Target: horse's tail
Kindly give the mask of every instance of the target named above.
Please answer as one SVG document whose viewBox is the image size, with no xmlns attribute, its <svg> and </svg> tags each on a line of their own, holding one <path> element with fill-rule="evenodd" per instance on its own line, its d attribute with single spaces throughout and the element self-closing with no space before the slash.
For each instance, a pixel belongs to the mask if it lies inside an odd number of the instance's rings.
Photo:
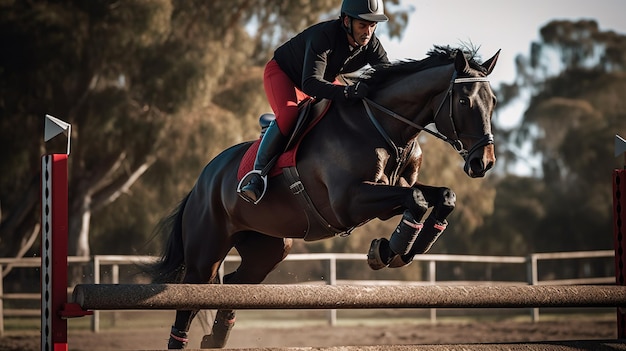
<svg viewBox="0 0 626 351">
<path fill-rule="evenodd" d="M 152 277 L 153 283 L 178 283 L 182 280 L 185 268 L 184 263 L 184 250 L 182 238 L 182 220 L 184 209 L 189 198 L 190 194 L 188 194 L 171 214 L 160 221 L 155 230 L 157 234 L 165 235 L 170 234 L 163 252 L 159 260 L 155 263 L 148 266 L 146 270 Z"/>
</svg>

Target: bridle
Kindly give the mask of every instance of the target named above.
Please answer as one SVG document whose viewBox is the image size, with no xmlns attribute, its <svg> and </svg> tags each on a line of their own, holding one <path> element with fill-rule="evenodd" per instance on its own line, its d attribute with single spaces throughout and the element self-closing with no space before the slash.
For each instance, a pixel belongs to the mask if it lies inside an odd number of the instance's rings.
<svg viewBox="0 0 626 351">
<path fill-rule="evenodd" d="M 434 131 L 419 125 L 368 98 L 362 100 L 366 111 L 371 121 L 379 132 L 387 142 L 396 152 L 397 159 L 399 158 L 400 150 L 389 136 L 384 130 L 372 112 L 370 105 L 384 113 L 404 123 L 421 131 L 424 131 L 448 143 L 467 161 L 468 156 L 478 149 L 487 145 L 494 144 L 494 137 L 492 133 L 487 133 L 481 136 L 462 134 L 458 133 L 453 116 L 453 103 L 452 98 L 454 85 L 458 84 L 482 82 L 489 82 L 488 77 L 473 77 L 457 78 L 457 72 L 455 71 L 452 76 L 446 95 L 442 100 L 433 117 L 433 122 L 435 122 L 446 100 L 449 100 L 450 107 L 448 116 L 456 139 L 449 138 L 438 131 Z M 461 134 L 470 137 L 477 138 L 480 140 L 469 150 L 465 149 L 459 137 Z"/>
</svg>

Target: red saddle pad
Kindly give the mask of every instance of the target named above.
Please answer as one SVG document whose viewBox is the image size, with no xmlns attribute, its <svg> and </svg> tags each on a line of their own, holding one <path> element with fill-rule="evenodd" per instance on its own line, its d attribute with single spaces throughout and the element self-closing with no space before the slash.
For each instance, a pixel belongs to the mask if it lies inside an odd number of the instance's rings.
<svg viewBox="0 0 626 351">
<path fill-rule="evenodd" d="M 269 172 L 268 176 L 271 177 L 281 174 L 283 168 L 291 167 L 296 165 L 296 157 L 301 141 L 308 133 L 322 118 L 326 113 L 331 104 L 327 103 L 323 108 L 320 114 L 312 120 L 302 135 L 292 147 L 280 155 L 272 170 Z M 244 155 L 240 163 L 237 176 L 238 180 L 241 180 L 246 174 L 252 170 L 261 139 L 260 138 L 253 143 L 252 143 Z"/>
</svg>

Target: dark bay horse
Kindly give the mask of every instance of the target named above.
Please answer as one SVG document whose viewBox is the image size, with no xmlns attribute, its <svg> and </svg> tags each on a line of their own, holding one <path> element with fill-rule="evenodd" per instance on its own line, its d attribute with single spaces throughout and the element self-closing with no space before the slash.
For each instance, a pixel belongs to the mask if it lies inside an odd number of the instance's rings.
<svg viewBox="0 0 626 351">
<path fill-rule="evenodd" d="M 299 146 L 296 168 L 270 179 L 265 197 L 257 206 L 244 201 L 236 193 L 239 163 L 252 142 L 243 143 L 226 149 L 209 162 L 200 175 L 194 187 L 171 215 L 162 222 L 161 231 L 169 235 L 167 246 L 161 260 L 151 267 L 155 282 L 198 284 L 220 283 L 218 268 L 233 246 L 241 257 L 241 263 L 235 271 L 224 276 L 224 284 L 259 284 L 286 257 L 291 248 L 293 238 L 316 240 L 347 232 L 373 218 L 387 219 L 403 213 L 403 218 L 391 238 L 373 242 L 367 261 L 373 269 L 406 266 L 415 254 L 426 252 L 445 228 L 446 218 L 455 206 L 455 195 L 449 188 L 428 186 L 416 182 L 423 155 L 416 138 L 427 124 L 434 123 L 438 132 L 425 130 L 451 144 L 465 159 L 464 171 L 471 177 L 482 177 L 495 163 L 491 117 L 497 101 L 487 78 L 495 66 L 499 52 L 482 64 L 475 60 L 472 53 L 435 45 L 424 60 L 398 62 L 373 68 L 363 79 L 373 93 L 361 103 L 333 102 L 325 115 L 305 137 Z M 211 335 L 205 336 L 202 347 L 223 347 L 234 322 L 234 310 L 218 310 Z M 184 348 L 187 343 L 187 332 L 197 311 L 178 310 L 170 337 L 168 348 Z M 423 219 L 430 207 L 433 211 Z"/>
</svg>

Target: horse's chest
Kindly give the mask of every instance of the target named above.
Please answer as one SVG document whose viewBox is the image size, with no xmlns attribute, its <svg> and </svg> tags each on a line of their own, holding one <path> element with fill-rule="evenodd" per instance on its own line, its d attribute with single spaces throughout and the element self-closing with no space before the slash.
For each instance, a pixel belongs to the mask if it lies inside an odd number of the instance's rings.
<svg viewBox="0 0 626 351">
<path fill-rule="evenodd" d="M 378 183 L 388 185 L 411 186 L 417 181 L 417 176 L 421 159 L 421 151 L 418 145 L 414 144 L 402 149 L 397 150 L 396 155 L 391 155 L 387 149 L 383 148 L 376 148 L 375 151 L 376 158 L 374 175 L 372 181 Z"/>
</svg>

